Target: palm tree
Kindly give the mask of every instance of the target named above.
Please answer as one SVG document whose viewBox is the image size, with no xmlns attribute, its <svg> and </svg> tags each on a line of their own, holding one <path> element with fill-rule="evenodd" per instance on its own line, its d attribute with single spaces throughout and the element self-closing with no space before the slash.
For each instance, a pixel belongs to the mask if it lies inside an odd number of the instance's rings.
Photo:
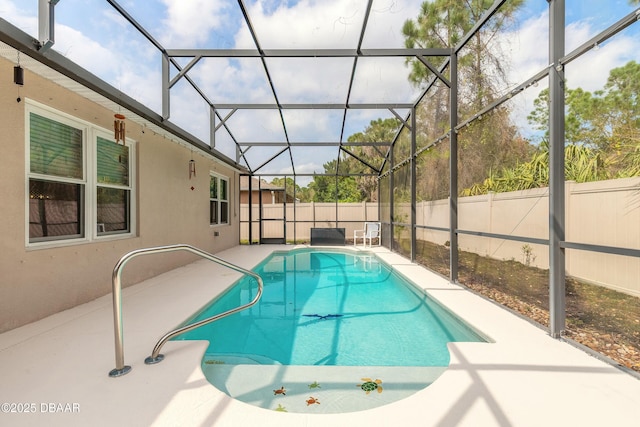
<svg viewBox="0 0 640 427">
<path fill-rule="evenodd" d="M 529 162 L 523 163 L 511 168 L 504 168 L 498 173 L 491 171 L 482 184 L 476 184 L 461 191 L 462 196 L 485 194 L 490 191 L 495 192 L 505 192 L 547 187 L 549 183 L 549 145 L 547 140 L 543 140 L 538 150 Z M 587 182 L 608 179 L 608 163 L 599 150 L 592 149 L 583 145 L 570 144 L 565 147 L 565 179 L 578 182 Z M 636 166 L 640 166 L 640 145 L 636 151 Z"/>
</svg>

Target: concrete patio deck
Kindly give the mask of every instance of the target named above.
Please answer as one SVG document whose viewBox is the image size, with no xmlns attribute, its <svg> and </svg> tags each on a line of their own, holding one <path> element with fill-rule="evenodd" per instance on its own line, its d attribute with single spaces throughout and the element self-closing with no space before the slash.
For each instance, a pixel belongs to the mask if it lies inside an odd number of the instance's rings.
<svg viewBox="0 0 640 427">
<path fill-rule="evenodd" d="M 169 341 L 162 350 L 167 359 L 156 365 L 148 366 L 143 363 L 158 338 L 184 320 L 240 276 L 236 273 L 207 261 L 199 261 L 125 289 L 123 293 L 125 360 L 134 369 L 123 377 L 111 378 L 106 374 L 115 367 L 112 303 L 110 295 L 0 335 L 0 404 L 0 425 L 7 426 L 275 426 L 480 426 L 638 426 L 640 422 L 640 380 L 565 343 L 551 338 L 544 331 L 490 302 L 383 248 L 374 248 L 380 257 L 449 308 L 492 339 L 493 343 L 450 343 L 451 361 L 449 369 L 430 386 L 396 403 L 360 412 L 321 415 L 278 412 L 259 408 L 234 400 L 212 386 L 204 377 L 200 365 L 207 342 Z M 224 259 L 248 268 L 253 267 L 272 251 L 292 246 L 237 246 L 218 254 Z"/>
</svg>

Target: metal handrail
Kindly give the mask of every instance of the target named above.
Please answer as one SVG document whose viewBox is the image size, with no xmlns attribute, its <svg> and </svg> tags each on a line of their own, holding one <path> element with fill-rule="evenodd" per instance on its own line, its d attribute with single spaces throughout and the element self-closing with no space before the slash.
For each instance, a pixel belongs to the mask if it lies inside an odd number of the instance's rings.
<svg viewBox="0 0 640 427">
<path fill-rule="evenodd" d="M 151 355 L 145 359 L 145 363 L 150 364 L 157 363 L 164 359 L 164 355 L 160 354 L 161 347 L 171 338 L 250 307 L 257 303 L 263 293 L 263 281 L 259 275 L 192 246 L 184 244 L 154 247 L 135 250 L 124 255 L 115 266 L 112 275 L 112 286 L 114 317 L 115 349 L 116 368 L 109 372 L 109 377 L 118 377 L 126 374 L 131 370 L 130 366 L 125 365 L 124 360 L 123 326 L 122 319 L 121 275 L 123 267 L 128 261 L 137 256 L 158 253 L 170 252 L 184 250 L 242 273 L 253 277 L 258 282 L 258 291 L 253 300 L 246 304 L 192 324 L 178 328 L 164 335 L 156 344 Z"/>
</svg>

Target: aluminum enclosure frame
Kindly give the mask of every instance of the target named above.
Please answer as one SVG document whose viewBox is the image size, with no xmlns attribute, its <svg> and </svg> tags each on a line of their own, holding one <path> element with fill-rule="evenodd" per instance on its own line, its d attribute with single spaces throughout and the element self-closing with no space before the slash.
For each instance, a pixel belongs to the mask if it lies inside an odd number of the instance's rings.
<svg viewBox="0 0 640 427">
<path fill-rule="evenodd" d="M 280 155 L 289 154 L 292 173 L 276 175 L 297 177 L 318 175 L 297 173 L 291 147 L 327 146 L 336 148 L 339 160 L 341 154 L 350 155 L 372 171 L 358 176 L 375 176 L 389 179 L 390 218 L 380 218 L 393 235 L 394 225 L 405 225 L 394 222 L 394 174 L 398 165 L 410 164 L 411 174 L 411 260 L 416 261 L 416 230 L 420 227 L 448 231 L 450 243 L 450 282 L 458 282 L 458 235 L 465 234 L 549 245 L 550 335 L 560 338 L 565 327 L 565 252 L 567 248 L 636 257 L 640 257 L 640 250 L 567 242 L 565 234 L 564 178 L 564 66 L 631 25 L 637 25 L 640 8 L 627 15 L 568 54 L 564 52 L 566 0 L 548 0 L 549 14 L 549 66 L 539 71 L 472 117 L 460 122 L 456 108 L 450 108 L 449 131 L 419 150 L 416 146 L 417 121 L 416 109 L 436 81 L 442 81 L 449 89 L 450 105 L 457 106 L 458 88 L 465 83 L 457 79 L 458 53 L 507 1 L 496 0 L 488 11 L 456 46 L 444 49 L 361 49 L 373 1 L 369 0 L 356 49 L 263 49 L 252 24 L 244 2 L 237 0 L 255 44 L 256 49 L 166 49 L 115 0 L 106 0 L 119 13 L 162 53 L 162 114 L 158 114 L 88 72 L 49 48 L 50 44 L 34 39 L 0 18 L 0 41 L 136 114 L 209 155 L 214 155 L 237 170 L 245 171 L 242 161 L 248 166 L 248 174 L 252 176 L 275 176 L 259 170 Z M 548 76 L 551 107 L 549 120 L 550 138 L 550 181 L 549 240 L 475 232 L 458 228 L 457 131 L 505 102 L 534 83 Z M 272 74 L 264 59 L 313 57 L 334 58 L 351 58 L 353 62 L 348 91 L 343 103 L 311 104 L 281 104 L 276 88 L 270 84 L 274 102 L 269 104 L 213 103 L 188 74 L 200 59 L 208 57 L 259 58 L 267 77 Z M 363 104 L 351 102 L 351 93 L 358 61 L 366 57 L 398 57 L 417 58 L 434 76 L 418 99 L 404 103 Z M 434 147 L 445 138 L 449 139 L 450 165 L 449 229 L 416 225 L 416 160 L 421 153 Z M 170 122 L 170 90 L 180 79 L 185 79 L 204 99 L 210 110 L 210 140 L 207 144 Z M 314 143 L 292 141 L 288 136 L 287 127 L 282 111 L 289 110 L 340 110 L 343 116 L 340 140 Z M 376 109 L 391 111 L 403 124 L 392 141 L 364 142 L 345 142 L 344 137 L 346 115 L 349 110 Z M 286 138 L 281 142 L 243 142 L 235 138 L 228 121 L 236 112 L 245 109 L 278 110 Z M 369 164 L 348 149 L 357 146 L 388 147 L 380 167 Z M 236 146 L 236 159 L 230 159 L 214 153 L 216 131 L 226 129 Z M 250 165 L 245 156 L 248 149 L 259 146 L 282 147 L 277 154 L 259 165 Z M 403 128 L 411 131 L 410 157 L 396 160 L 393 149 Z M 435 67 L 425 59 L 432 56 L 447 57 L 445 63 Z M 50 33 L 49 41 L 53 42 L 50 21 L 41 23 L 41 27 Z M 176 58 L 194 58 L 185 66 L 180 66 Z M 403 119 L 396 110 L 410 110 Z M 335 179 L 342 176 L 336 167 Z M 171 78 L 172 66 L 178 73 Z M 40 18 L 51 20 L 53 14 Z M 221 110 L 231 110 L 225 117 Z M 448 66 L 449 76 L 444 74 Z"/>
<path fill-rule="evenodd" d="M 568 56 L 564 56 L 564 25 L 565 5 L 564 0 L 549 0 L 550 54 L 552 67 L 542 70 L 473 117 L 459 124 L 456 109 L 452 108 L 450 114 L 450 130 L 448 134 L 451 154 L 450 159 L 449 235 L 450 239 L 450 280 L 456 283 L 458 275 L 458 233 L 464 230 L 458 230 L 457 205 L 458 186 L 457 181 L 457 130 L 500 105 L 522 90 L 548 75 L 550 82 L 551 113 L 549 121 L 551 154 L 550 167 L 550 188 L 551 194 L 549 218 L 550 300 L 550 335 L 559 338 L 565 326 L 565 277 L 564 156 L 564 65 L 587 50 L 585 46 L 593 45 L 610 37 L 630 25 L 637 12 L 626 18 L 622 24 L 618 23 L 581 47 Z M 402 56 L 413 55 L 422 62 L 434 75 L 432 83 L 438 78 L 450 89 L 450 105 L 457 105 L 457 54 L 473 36 L 499 9 L 506 1 L 496 1 L 492 7 L 460 43 L 454 49 L 394 50 L 360 50 L 360 44 L 356 50 L 256 50 L 218 52 L 207 50 L 173 50 L 167 52 L 166 65 L 170 62 L 172 56 L 194 56 L 193 64 L 203 57 L 220 56 L 261 58 L 265 67 L 264 58 L 273 57 L 354 57 L 354 68 L 358 58 L 368 56 Z M 410 112 L 389 148 L 384 161 L 393 164 L 393 148 L 403 127 L 409 128 L 411 132 L 411 154 L 408 160 L 411 165 L 411 261 L 416 260 L 416 219 L 415 215 L 416 197 L 416 126 L 415 115 L 416 107 L 430 88 L 430 84 L 415 104 L 358 105 L 349 103 L 341 104 L 229 104 L 211 105 L 212 109 L 233 109 L 232 113 L 240 109 L 344 109 L 345 113 L 349 109 L 384 108 L 391 110 L 410 107 Z M 425 61 L 424 56 L 449 56 L 449 61 L 438 70 Z M 388 222 L 393 236 L 393 167 L 390 172 L 390 217 Z M 297 144 L 288 141 L 280 145 L 288 149 Z M 448 65 L 450 69 L 448 80 L 442 73 Z M 285 152 L 283 150 L 263 164 L 258 169 Z M 169 97 L 168 84 L 162 98 Z M 342 150 L 344 142 L 334 143 Z M 251 147 L 252 143 L 242 144 L 235 142 L 239 145 Z M 256 38 L 248 18 L 247 23 Z M 297 175 L 292 163 L 293 177 Z M 352 73 L 350 86 L 356 73 Z M 366 27 L 366 17 L 361 37 Z M 377 172 L 382 176 L 382 166 Z M 406 125 L 410 119 L 413 125 Z M 243 150 L 237 149 L 241 156 Z M 369 13 L 371 0 L 367 8 Z M 600 247 L 604 252 L 608 249 Z"/>
</svg>

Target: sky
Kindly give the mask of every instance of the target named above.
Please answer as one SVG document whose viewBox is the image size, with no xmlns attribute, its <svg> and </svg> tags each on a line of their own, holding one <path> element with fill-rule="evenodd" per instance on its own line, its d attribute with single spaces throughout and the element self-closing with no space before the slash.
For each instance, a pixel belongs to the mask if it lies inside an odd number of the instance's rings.
<svg viewBox="0 0 640 427">
<path fill-rule="evenodd" d="M 56 34 L 54 49 L 155 111 L 161 114 L 161 54 L 104 0 L 60 0 L 55 10 Z M 246 0 L 245 4 L 262 49 L 356 48 L 367 0 Z M 119 4 L 165 48 L 256 49 L 236 0 L 119 0 Z M 271 78 L 281 103 L 344 103 L 354 60 L 349 58 L 266 58 Z M 508 80 L 502 89 L 505 93 L 548 65 L 548 4 L 546 0 L 528 0 L 511 25 L 491 41 L 494 48 L 501 48 L 506 57 Z M 188 73 L 214 105 L 228 103 L 274 103 L 272 92 L 260 60 L 256 58 L 231 59 L 221 58 L 204 58 Z M 403 58 L 390 59 L 360 58 L 350 98 L 351 103 L 413 102 L 421 90 L 408 83 L 408 69 Z M 602 88 L 611 69 L 623 65 L 630 60 L 640 61 L 640 24 L 636 24 L 567 66 L 566 70 L 567 85 L 592 91 Z M 348 111 L 344 134 L 340 135 L 342 112 L 330 110 L 284 111 L 283 115 L 291 142 L 336 142 L 364 129 L 373 119 L 393 117 L 387 110 Z M 566 53 L 570 51 L 635 9 L 626 0 L 566 0 Z M 374 0 L 362 48 L 401 48 L 404 44 L 401 30 L 404 22 L 417 16 L 422 0 Z M 209 110 L 206 102 L 182 78 L 171 90 L 171 121 L 209 143 Z M 238 110 L 227 121 L 237 141 L 272 142 L 284 140 L 280 114 L 274 110 Z M 0 16 L 24 31 L 37 37 L 37 0 L 0 0 Z M 293 155 L 297 173 L 323 172 L 322 164 L 336 157 L 337 148 L 295 148 Z M 547 87 L 544 81 L 512 100 L 512 118 L 525 136 L 533 132 L 525 119 L 539 91 Z M 254 147 L 245 154 L 251 167 L 255 168 L 276 154 L 281 148 Z M 286 152 L 261 169 L 259 173 L 291 173 L 289 156 Z M 228 133 L 222 129 L 216 133 L 215 148 L 234 159 L 235 149 Z M 177 61 L 184 67 L 192 58 L 181 58 Z M 230 111 L 221 110 L 224 118 Z"/>
</svg>

